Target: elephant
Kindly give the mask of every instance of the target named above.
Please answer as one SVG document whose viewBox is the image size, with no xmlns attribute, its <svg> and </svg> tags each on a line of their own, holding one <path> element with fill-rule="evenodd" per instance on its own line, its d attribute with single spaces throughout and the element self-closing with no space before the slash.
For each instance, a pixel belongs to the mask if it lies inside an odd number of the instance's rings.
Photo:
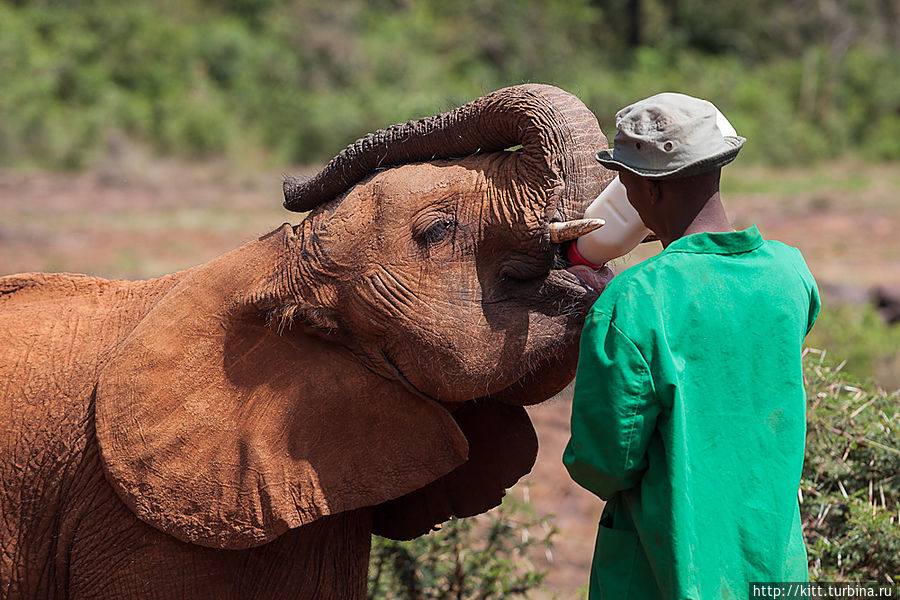
<svg viewBox="0 0 900 600">
<path fill-rule="evenodd" d="M 562 243 L 595 226 L 579 217 L 613 176 L 593 159 L 607 143 L 593 114 L 574 96 L 551 85 L 527 84 L 498 90 L 445 113 L 374 131 L 345 148 L 312 178 L 287 178 L 282 185 L 286 209 L 307 214 L 200 266 L 146 281 L 106 280 L 88 275 L 27 273 L 0 277 L 0 511 L 0 598 L 364 598 L 371 534 L 406 540 L 428 533 L 448 519 L 487 512 L 534 464 L 538 441 L 525 407 L 548 399 L 574 378 L 580 329 L 598 292 L 567 268 Z"/>
</svg>

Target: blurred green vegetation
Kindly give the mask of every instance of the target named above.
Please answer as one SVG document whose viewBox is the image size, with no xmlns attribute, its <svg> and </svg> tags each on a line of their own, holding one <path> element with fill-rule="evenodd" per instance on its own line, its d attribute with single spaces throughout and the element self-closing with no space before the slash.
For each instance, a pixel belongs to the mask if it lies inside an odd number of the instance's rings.
<svg viewBox="0 0 900 600">
<path fill-rule="evenodd" d="M 811 347 L 825 349 L 832 360 L 841 362 L 842 371 L 859 380 L 877 384 L 888 389 L 900 390 L 900 326 L 888 324 L 871 304 L 857 305 L 836 302 L 822 309 L 812 330 L 806 340 L 806 344 Z"/>
<path fill-rule="evenodd" d="M 620 107 L 657 91 L 676 90 L 715 100 L 748 142 L 743 156 L 778 164 L 807 161 L 853 151 L 873 159 L 900 159 L 900 7 L 897 0 L 706 2 L 699 0 L 500 0 L 476 3 L 431 0 L 157 0 L 126 4 L 112 0 L 0 1 L 0 165 L 80 168 L 123 141 L 144 145 L 159 153 L 195 157 L 260 154 L 277 163 L 321 163 L 362 134 L 394 123 L 446 110 L 494 89 L 527 81 L 552 83 L 576 93 L 598 115 L 607 134 L 614 130 L 613 113 Z"/>
</svg>

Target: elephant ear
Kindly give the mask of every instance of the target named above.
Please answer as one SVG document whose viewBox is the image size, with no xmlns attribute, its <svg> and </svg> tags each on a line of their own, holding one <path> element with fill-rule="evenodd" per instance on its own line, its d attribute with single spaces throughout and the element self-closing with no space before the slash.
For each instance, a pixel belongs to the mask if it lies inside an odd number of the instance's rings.
<svg viewBox="0 0 900 600">
<path fill-rule="evenodd" d="M 469 444 L 469 459 L 453 471 L 422 488 L 404 496 L 379 505 L 373 514 L 373 533 L 393 539 L 407 540 L 424 534 L 451 517 L 467 517 L 482 513 L 500 504 L 507 488 L 512 486 L 533 467 L 537 455 L 538 443 L 531 421 L 524 408 L 491 401 L 468 402 L 453 413 Z"/>
<path fill-rule="evenodd" d="M 241 549 L 264 544 L 287 530 L 307 524 L 323 516 L 379 504 L 412 491 L 448 473 L 467 459 L 467 442 L 449 412 L 436 403 L 413 395 L 395 383 L 376 377 L 339 346 L 321 337 L 289 331 L 280 336 L 267 327 L 260 307 L 270 295 L 269 285 L 293 242 L 293 231 L 286 225 L 280 230 L 188 272 L 148 313 L 102 369 L 95 393 L 96 431 L 107 479 L 138 518 L 183 541 L 216 548 Z"/>
</svg>

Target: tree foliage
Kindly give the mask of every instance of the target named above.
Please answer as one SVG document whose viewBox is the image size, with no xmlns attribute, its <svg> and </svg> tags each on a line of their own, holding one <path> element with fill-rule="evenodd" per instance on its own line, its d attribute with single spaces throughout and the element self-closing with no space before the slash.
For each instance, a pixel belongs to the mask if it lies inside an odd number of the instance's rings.
<svg viewBox="0 0 900 600">
<path fill-rule="evenodd" d="M 390 124 L 445 110 L 499 87 L 529 81 L 550 82 L 577 93 L 598 116 L 607 133 L 613 130 L 612 116 L 619 107 L 660 90 L 677 90 L 714 99 L 750 141 L 743 154 L 781 163 L 825 156 L 850 148 L 876 158 L 900 158 L 899 0 L 763 0 L 757 2 L 682 0 L 497 0 L 470 4 L 437 0 L 159 0 L 125 4 L 114 0 L 20 1 L 0 0 L 0 66 L 5 77 L 0 92 L 0 163 L 78 168 L 106 149 L 110 135 L 120 135 L 167 153 L 200 156 L 263 150 L 278 162 L 322 162 L 361 134 Z"/>
</svg>

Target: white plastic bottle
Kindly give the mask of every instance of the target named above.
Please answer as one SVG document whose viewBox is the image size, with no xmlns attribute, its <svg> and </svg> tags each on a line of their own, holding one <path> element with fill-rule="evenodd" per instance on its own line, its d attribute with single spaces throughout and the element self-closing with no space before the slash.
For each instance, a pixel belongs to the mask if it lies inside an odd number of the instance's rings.
<svg viewBox="0 0 900 600">
<path fill-rule="evenodd" d="M 651 231 L 645 226 L 637 212 L 627 198 L 626 189 L 617 175 L 587 208 L 583 218 L 598 218 L 606 221 L 604 226 L 577 239 L 569 251 L 569 261 L 575 263 L 582 262 L 577 259 L 578 255 L 596 268 L 615 258 L 625 255 L 637 246 Z M 572 253 L 572 248 L 577 249 L 577 254 Z"/>
</svg>

